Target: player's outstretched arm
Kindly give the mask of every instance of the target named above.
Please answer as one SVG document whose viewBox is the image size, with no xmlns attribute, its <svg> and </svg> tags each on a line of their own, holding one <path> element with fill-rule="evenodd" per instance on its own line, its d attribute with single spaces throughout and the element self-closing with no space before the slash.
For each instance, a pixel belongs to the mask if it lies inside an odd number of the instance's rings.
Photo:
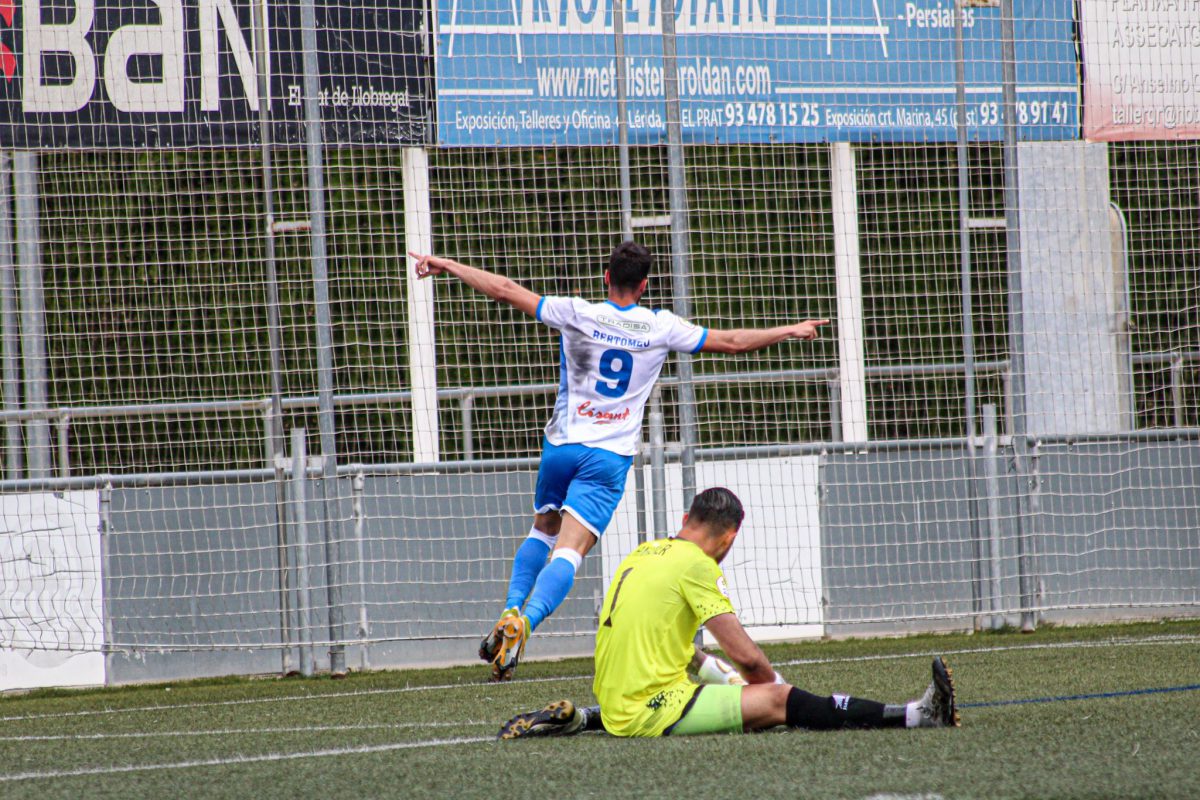
<svg viewBox="0 0 1200 800">
<path fill-rule="evenodd" d="M 747 329 L 719 330 L 710 328 L 701 351 L 706 352 L 733 354 L 751 352 L 765 348 L 789 339 L 815 340 L 819 335 L 819 327 L 828 324 L 828 319 L 808 320 L 794 324 L 761 329 Z"/>
<path fill-rule="evenodd" d="M 416 260 L 415 268 L 418 279 L 444 274 L 453 275 L 469 286 L 493 299 L 507 304 L 532 317 L 536 317 L 538 304 L 542 297 L 504 276 L 460 263 L 450 259 L 438 257 L 430 254 L 423 255 L 409 252 L 409 256 Z"/>
<path fill-rule="evenodd" d="M 721 649 L 749 684 L 773 683 L 777 682 L 777 675 L 763 651 L 749 636 L 735 614 L 726 612 L 711 618 L 704 623 L 706 630 L 713 635 Z"/>
</svg>

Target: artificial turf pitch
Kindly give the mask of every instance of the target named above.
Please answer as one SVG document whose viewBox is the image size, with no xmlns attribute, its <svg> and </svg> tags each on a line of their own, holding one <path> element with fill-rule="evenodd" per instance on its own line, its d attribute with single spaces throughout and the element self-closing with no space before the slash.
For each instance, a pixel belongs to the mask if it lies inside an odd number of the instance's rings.
<svg viewBox="0 0 1200 800">
<path fill-rule="evenodd" d="M 307 798 L 644 798 L 649 797 L 780 798 L 1200 798 L 1200 620 L 1167 623 L 1044 629 L 1032 634 L 1001 633 L 805 643 L 768 647 L 768 654 L 790 682 L 820 694 L 839 692 L 889 701 L 918 697 L 929 680 L 929 655 L 943 652 L 955 673 L 964 726 L 955 730 L 806 732 L 778 731 L 755 735 L 623 740 L 595 733 L 572 738 L 499 742 L 492 738 L 504 718 L 561 697 L 591 703 L 589 660 L 523 663 L 513 684 L 484 684 L 486 667 L 356 674 L 345 679 L 231 679 L 101 690 L 44 692 L 0 698 L 0 798 Z"/>
</svg>

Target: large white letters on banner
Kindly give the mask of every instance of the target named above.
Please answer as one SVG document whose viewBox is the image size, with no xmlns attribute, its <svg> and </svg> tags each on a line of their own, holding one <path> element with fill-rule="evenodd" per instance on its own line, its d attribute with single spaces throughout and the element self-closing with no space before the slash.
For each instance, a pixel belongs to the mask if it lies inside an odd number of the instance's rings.
<svg viewBox="0 0 1200 800">
<path fill-rule="evenodd" d="M 219 41 L 217 33 L 218 16 L 226 31 L 228 41 L 249 106 L 257 112 L 259 103 L 255 64 L 238 23 L 238 18 L 230 0 L 200 0 L 201 66 L 201 106 L 204 111 L 220 110 L 219 83 Z"/>
<path fill-rule="evenodd" d="M 100 57 L 105 91 L 117 111 L 140 113 L 176 113 L 184 111 L 186 47 L 184 12 L 181 0 L 153 0 L 161 20 L 156 24 L 131 24 L 118 27 L 108 39 L 106 47 L 97 54 L 85 37 L 91 32 L 95 15 L 95 0 L 76 0 L 75 18 L 68 24 L 49 24 L 42 22 L 40 0 L 27 0 L 24 22 L 25 26 L 23 112 L 76 112 L 93 99 L 97 74 L 96 59 Z M 201 106 L 204 111 L 220 110 L 219 94 L 221 42 L 217 30 L 222 27 L 250 110 L 258 110 L 257 68 L 230 0 L 199 0 Z M 44 54 L 69 54 L 74 64 L 74 74 L 69 84 L 47 83 L 41 67 Z M 161 56 L 162 71 L 157 80 L 136 79 L 129 74 L 130 59 L 139 55 Z"/>
<path fill-rule="evenodd" d="M 0 149 L 218 146 L 258 142 L 264 119 L 272 128 L 271 140 L 281 143 L 304 142 L 303 31 L 299 4 L 254 0 L 54 0 L 2 0 L 0 12 Z M 353 3 L 317 3 L 317 96 L 325 141 L 340 143 L 371 142 L 397 146 L 427 140 L 432 61 L 423 54 L 424 0 L 357 0 Z"/>
<path fill-rule="evenodd" d="M 95 58 L 91 47 L 85 37 L 92 27 L 95 9 L 93 0 L 76 0 L 74 20 L 66 24 L 48 24 L 42 21 L 41 0 L 26 0 L 23 17 L 25 64 L 23 83 L 24 111 L 29 112 L 74 112 L 88 103 L 94 89 L 96 74 Z M 70 83 L 46 85 L 43 78 L 43 53 L 69 54 L 74 62 L 74 75 Z"/>
<path fill-rule="evenodd" d="M 104 85 L 111 101 L 117 109 L 127 112 L 179 112 L 184 110 L 184 28 L 183 11 L 180 0 L 155 0 L 161 19 L 161 24 L 127 25 L 119 28 L 110 39 L 104 58 Z M 162 61 L 162 75 L 160 80 L 154 81 L 133 80 L 128 72 L 129 59 L 136 55 L 159 55 Z"/>
</svg>

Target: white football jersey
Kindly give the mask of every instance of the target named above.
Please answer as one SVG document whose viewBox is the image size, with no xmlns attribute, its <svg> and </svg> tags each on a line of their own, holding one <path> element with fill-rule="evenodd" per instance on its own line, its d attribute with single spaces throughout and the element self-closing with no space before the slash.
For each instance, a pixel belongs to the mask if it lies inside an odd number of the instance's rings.
<svg viewBox="0 0 1200 800">
<path fill-rule="evenodd" d="M 699 352 L 707 337 L 707 329 L 691 323 L 665 310 L 651 309 L 634 304 L 621 307 L 610 301 L 592 304 L 580 298 L 542 297 L 535 312 L 538 320 L 560 332 L 560 383 L 552 416 L 544 431 L 550 444 L 581 444 L 628 456 L 635 455 L 639 440 L 645 404 L 669 352 Z"/>
</svg>

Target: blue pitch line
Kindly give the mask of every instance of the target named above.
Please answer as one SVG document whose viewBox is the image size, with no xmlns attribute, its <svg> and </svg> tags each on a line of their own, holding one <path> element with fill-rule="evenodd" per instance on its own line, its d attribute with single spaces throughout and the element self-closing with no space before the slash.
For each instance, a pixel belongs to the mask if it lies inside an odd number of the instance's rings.
<svg viewBox="0 0 1200 800">
<path fill-rule="evenodd" d="M 1181 686 L 1132 690 L 1090 694 L 1069 695 L 1048 697 L 957 704 L 959 708 L 968 709 L 1044 703 L 1099 699 L 1104 699 L 1142 695 L 1191 691 L 1200 690 L 1200 684 Z"/>
</svg>

